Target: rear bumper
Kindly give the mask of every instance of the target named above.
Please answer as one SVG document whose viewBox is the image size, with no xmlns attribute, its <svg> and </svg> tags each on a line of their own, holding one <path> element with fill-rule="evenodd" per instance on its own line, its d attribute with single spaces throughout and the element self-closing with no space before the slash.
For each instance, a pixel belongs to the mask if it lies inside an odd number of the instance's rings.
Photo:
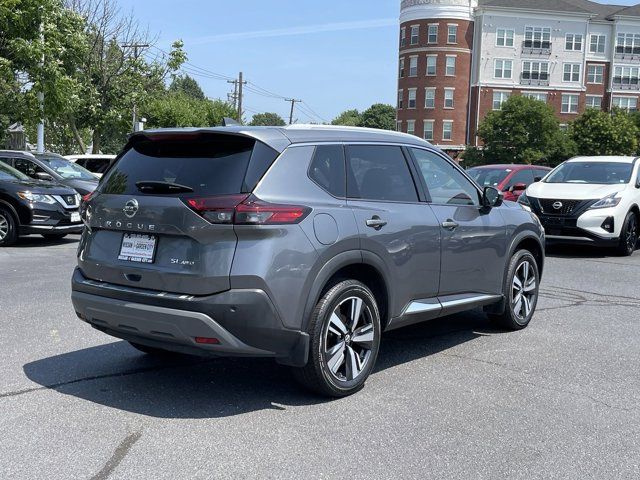
<svg viewBox="0 0 640 480">
<path fill-rule="evenodd" d="M 218 294 L 201 297 L 196 297 L 130 288 L 86 279 L 77 268 L 72 277 L 72 301 L 78 317 L 95 328 L 118 338 L 150 346 L 178 352 L 206 356 L 233 356 L 274 357 L 280 363 L 295 366 L 306 365 L 310 338 L 303 332 L 286 329 L 280 320 L 267 294 L 261 290 L 230 290 Z M 196 337 L 216 338 L 219 344 L 196 344 Z"/>
</svg>

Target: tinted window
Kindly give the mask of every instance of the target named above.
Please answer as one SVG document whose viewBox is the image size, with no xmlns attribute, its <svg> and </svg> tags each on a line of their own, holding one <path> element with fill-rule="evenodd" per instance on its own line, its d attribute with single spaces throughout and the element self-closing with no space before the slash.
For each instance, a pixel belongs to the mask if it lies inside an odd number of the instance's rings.
<svg viewBox="0 0 640 480">
<path fill-rule="evenodd" d="M 349 198 L 359 198 L 371 200 L 386 201 L 417 202 L 418 198 L 413 180 L 404 156 L 400 147 L 366 145 L 368 146 L 347 146 L 348 173 L 347 190 Z"/>
<path fill-rule="evenodd" d="M 420 173 L 423 175 L 432 202 L 436 204 L 475 205 L 479 205 L 479 196 L 478 191 L 470 181 L 452 164 L 436 153 L 419 149 L 412 149 L 417 162 Z"/>
<path fill-rule="evenodd" d="M 39 166 L 34 162 L 28 159 L 16 158 L 14 161 L 14 168 L 18 170 L 26 175 L 30 177 L 35 177 L 37 173 L 47 173 L 44 169 Z"/>
<path fill-rule="evenodd" d="M 236 194 L 245 191 L 244 181 L 255 142 L 249 138 L 225 135 L 198 135 L 196 136 L 172 136 L 152 140 L 143 137 L 134 142 L 109 171 L 100 187 L 101 192 L 115 194 L 142 194 L 136 187 L 136 182 L 145 181 L 154 181 L 174 183 L 187 186 L 193 189 L 192 195 L 215 195 Z"/>
<path fill-rule="evenodd" d="M 253 190 L 279 154 L 275 150 L 260 142 L 255 142 L 244 182 L 243 191 L 248 192 Z"/>
<path fill-rule="evenodd" d="M 19 171 L 6 164 L 10 161 L 10 159 L 0 158 L 0 180 L 26 180 L 30 179 L 26 175 Z"/>
<path fill-rule="evenodd" d="M 609 162 L 578 162 L 566 162 L 558 167 L 546 178 L 545 183 L 568 183 L 591 184 L 625 184 L 630 182 L 633 168 L 633 163 Z"/>
<path fill-rule="evenodd" d="M 527 169 L 525 170 L 521 170 L 517 172 L 510 178 L 506 189 L 508 189 L 517 184 L 521 184 L 530 185 L 534 180 L 533 173 L 531 169 Z"/>
<path fill-rule="evenodd" d="M 316 147 L 313 159 L 310 165 L 309 172 L 309 177 L 318 185 L 331 194 L 337 197 L 345 197 L 346 183 L 344 150 L 342 146 L 338 145 L 325 145 Z"/>
<path fill-rule="evenodd" d="M 467 172 L 480 186 L 491 186 L 496 187 L 511 173 L 512 169 L 500 168 L 470 168 Z"/>
</svg>

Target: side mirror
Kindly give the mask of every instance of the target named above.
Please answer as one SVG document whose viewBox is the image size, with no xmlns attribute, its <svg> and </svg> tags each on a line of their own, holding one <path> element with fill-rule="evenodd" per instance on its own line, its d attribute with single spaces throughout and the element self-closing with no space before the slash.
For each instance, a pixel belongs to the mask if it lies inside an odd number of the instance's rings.
<svg viewBox="0 0 640 480">
<path fill-rule="evenodd" d="M 49 174 L 45 172 L 36 172 L 35 175 L 37 179 L 41 180 L 52 181 L 54 180 L 52 176 Z"/>
<path fill-rule="evenodd" d="M 509 192 L 513 193 L 514 192 L 521 192 L 527 189 L 527 185 L 523 183 L 517 183 L 509 188 Z"/>
<path fill-rule="evenodd" d="M 483 206 L 488 208 L 497 207 L 501 205 L 503 201 L 503 196 L 501 192 L 497 189 L 493 187 L 485 187 L 483 191 Z"/>
</svg>

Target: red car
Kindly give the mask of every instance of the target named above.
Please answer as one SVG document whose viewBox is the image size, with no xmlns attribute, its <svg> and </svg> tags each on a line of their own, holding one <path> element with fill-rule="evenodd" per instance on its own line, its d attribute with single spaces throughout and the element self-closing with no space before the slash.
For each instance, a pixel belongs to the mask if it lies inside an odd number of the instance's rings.
<svg viewBox="0 0 640 480">
<path fill-rule="evenodd" d="M 542 179 L 545 175 L 553 169 L 541 166 L 524 164 L 513 164 L 511 165 L 489 165 L 470 168 L 467 172 L 481 187 L 490 186 L 499 189 L 504 195 L 504 199 L 510 201 L 517 201 L 519 196 L 524 192 L 529 185 Z"/>
</svg>

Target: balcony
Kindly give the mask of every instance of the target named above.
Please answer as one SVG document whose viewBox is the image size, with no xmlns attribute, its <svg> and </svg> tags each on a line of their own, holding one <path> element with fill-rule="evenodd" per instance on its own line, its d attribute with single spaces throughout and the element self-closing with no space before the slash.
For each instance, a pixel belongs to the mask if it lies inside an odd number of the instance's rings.
<svg viewBox="0 0 640 480">
<path fill-rule="evenodd" d="M 615 50 L 615 54 L 614 56 L 616 60 L 633 61 L 640 61 L 640 47 L 622 46 L 616 46 Z"/>
<path fill-rule="evenodd" d="M 537 86 L 549 86 L 549 73 L 529 72 L 523 72 L 520 78 L 520 85 Z"/>
<path fill-rule="evenodd" d="M 548 41 L 526 40 L 522 44 L 522 54 L 529 55 L 534 55 L 547 56 L 551 55 L 552 49 L 552 43 Z"/>
<path fill-rule="evenodd" d="M 612 88 L 615 90 L 619 90 L 640 91 L 640 83 L 637 77 L 628 78 L 618 77 L 613 78 Z"/>
</svg>

